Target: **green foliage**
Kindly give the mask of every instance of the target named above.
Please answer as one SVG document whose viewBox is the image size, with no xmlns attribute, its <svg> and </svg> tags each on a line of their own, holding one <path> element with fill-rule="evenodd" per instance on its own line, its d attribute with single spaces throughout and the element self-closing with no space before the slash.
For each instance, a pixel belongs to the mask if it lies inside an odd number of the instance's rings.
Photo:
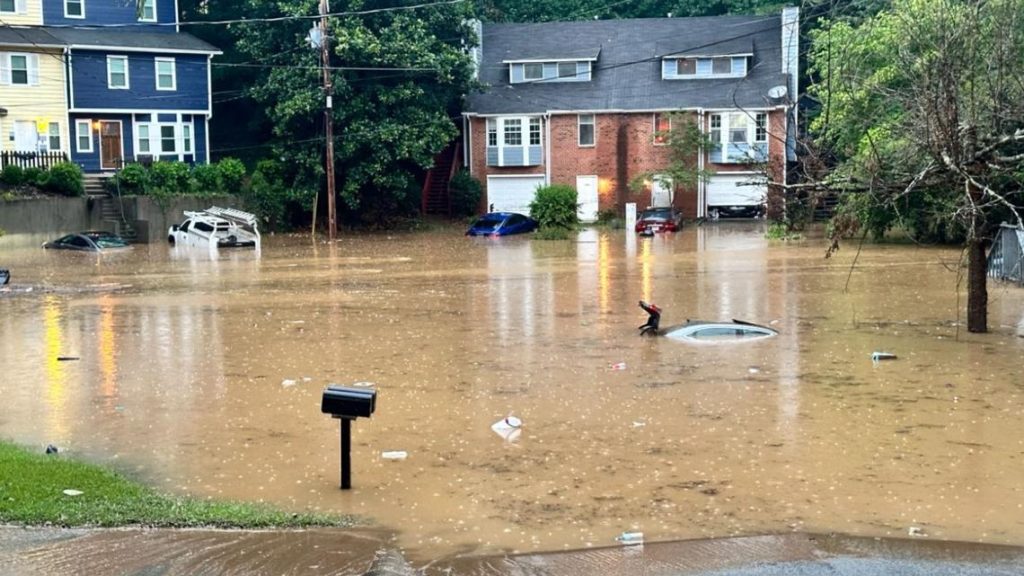
<svg viewBox="0 0 1024 576">
<path fill-rule="evenodd" d="M 99 526 L 107 527 L 133 525 L 161 527 L 202 527 L 247 528 L 320 526 L 348 526 L 354 524 L 351 518 L 314 514 L 292 514 L 261 505 L 179 498 L 161 494 L 111 471 L 56 455 L 32 454 L 8 443 L 0 443 L 0 522 L 26 525 Z M 65 496 L 64 489 L 74 489 L 83 492 L 77 496 Z"/>
<path fill-rule="evenodd" d="M 142 195 L 146 193 L 149 187 L 150 178 L 148 169 L 143 164 L 137 163 L 132 163 L 127 165 L 114 176 L 113 180 L 116 188 L 121 194 L 130 195 Z"/>
<path fill-rule="evenodd" d="M 226 194 L 238 194 L 242 192 L 243 184 L 246 173 L 245 165 L 239 159 L 227 157 L 220 160 L 216 164 L 219 175 L 218 174 L 219 185 L 218 192 Z"/>
<path fill-rule="evenodd" d="M 24 169 L 16 164 L 7 164 L 0 173 L 0 182 L 9 186 L 19 186 L 25 183 Z"/>
<path fill-rule="evenodd" d="M 476 43 L 469 20 L 474 14 L 471 2 L 330 18 L 332 64 L 357 63 L 364 67 L 399 69 L 391 73 L 338 69 L 332 71 L 333 94 L 332 123 L 336 130 L 334 154 L 338 194 L 349 211 L 367 211 L 362 220 L 376 221 L 391 207 L 404 210 L 418 199 L 414 175 L 431 166 L 435 155 L 459 134 L 450 117 L 472 85 L 471 59 L 466 48 Z M 272 61 L 281 65 L 258 70 L 248 94 L 264 106 L 273 130 L 273 157 L 289 167 L 282 192 L 299 191 L 305 204 L 323 184 L 323 141 L 309 136 L 323 133 L 323 99 L 317 52 L 309 49 L 305 39 L 310 25 L 302 20 L 234 26 L 238 47 L 247 60 Z M 317 13 L 316 0 L 294 0 L 287 2 L 248 0 L 240 11 L 253 18 Z"/>
<path fill-rule="evenodd" d="M 248 187 L 244 192 L 246 206 L 259 216 L 270 229 L 281 229 L 287 226 L 287 215 L 290 206 L 307 207 L 313 196 L 309 191 L 304 191 L 288 184 L 289 175 L 283 163 L 269 159 L 258 162 Z"/>
<path fill-rule="evenodd" d="M 533 200 L 530 205 L 530 216 L 539 222 L 541 229 L 548 228 L 574 229 L 578 225 L 577 208 L 577 191 L 571 186 L 559 184 L 539 187 Z"/>
<path fill-rule="evenodd" d="M 24 179 L 23 177 L 24 184 L 41 187 L 45 184 L 46 178 L 46 171 L 37 167 L 31 167 L 24 169 Z"/>
<path fill-rule="evenodd" d="M 67 196 L 80 196 L 84 194 L 84 190 L 83 175 L 81 169 L 77 164 L 69 162 L 60 162 L 51 167 L 45 180 L 45 188 L 49 191 Z"/>
<path fill-rule="evenodd" d="M 479 207 L 480 200 L 482 196 L 482 187 L 480 181 L 471 175 L 465 170 L 459 170 L 452 179 L 449 186 L 452 217 L 462 217 L 475 214 Z"/>
<path fill-rule="evenodd" d="M 604 210 L 599 212 L 598 217 L 598 224 L 613 229 L 623 229 L 625 226 L 625 219 L 621 216 L 620 216 L 616 210 Z"/>
<path fill-rule="evenodd" d="M 193 187 L 192 192 L 197 195 L 202 196 L 210 196 L 215 195 L 222 191 L 223 187 L 221 183 L 220 171 L 217 165 L 211 164 L 197 164 L 192 168 L 191 175 L 191 180 Z"/>
<path fill-rule="evenodd" d="M 801 239 L 802 236 L 798 233 L 792 232 L 789 226 L 782 222 L 774 222 L 769 225 L 765 235 L 767 239 L 774 240 L 784 240 L 784 241 Z"/>
<path fill-rule="evenodd" d="M 159 189 L 174 195 L 188 194 L 192 188 L 190 169 L 187 164 L 180 162 L 157 161 L 152 164 L 149 170 L 150 185 L 154 189 Z"/>
</svg>

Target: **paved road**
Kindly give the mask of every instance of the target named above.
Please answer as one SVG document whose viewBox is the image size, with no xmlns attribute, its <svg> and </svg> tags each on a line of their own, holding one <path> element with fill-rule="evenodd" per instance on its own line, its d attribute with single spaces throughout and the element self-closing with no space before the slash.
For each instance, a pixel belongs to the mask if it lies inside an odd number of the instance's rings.
<svg viewBox="0 0 1024 576">
<path fill-rule="evenodd" d="M 390 535 L 371 531 L 316 530 L 284 531 L 27 529 L 8 527 L 0 529 L 0 575 L 23 576 L 75 574 L 133 576 L 216 575 L 228 574 L 261 575 L 341 575 L 406 576 L 414 574 L 459 574 L 487 576 L 632 575 L 657 576 L 877 576 L 1018 576 L 1024 573 L 1024 548 L 938 542 L 925 539 L 895 540 L 801 534 L 661 543 L 534 555 L 442 559 L 423 565 L 417 573 L 393 550 L 383 555 L 380 551 L 389 549 Z"/>
</svg>

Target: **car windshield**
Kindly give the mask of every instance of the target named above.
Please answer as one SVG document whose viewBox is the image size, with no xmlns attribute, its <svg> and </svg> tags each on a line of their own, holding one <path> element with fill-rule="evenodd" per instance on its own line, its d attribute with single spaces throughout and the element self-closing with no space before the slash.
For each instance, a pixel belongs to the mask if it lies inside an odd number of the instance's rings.
<svg viewBox="0 0 1024 576">
<path fill-rule="evenodd" d="M 671 209 L 667 208 L 662 209 L 657 209 L 645 210 L 641 215 L 641 220 L 667 220 L 671 218 Z"/>
<path fill-rule="evenodd" d="M 680 328 L 666 334 L 670 338 L 678 340 L 696 340 L 704 342 L 735 342 L 759 339 L 774 336 L 775 332 L 767 328 L 738 324 L 707 324 Z"/>
</svg>

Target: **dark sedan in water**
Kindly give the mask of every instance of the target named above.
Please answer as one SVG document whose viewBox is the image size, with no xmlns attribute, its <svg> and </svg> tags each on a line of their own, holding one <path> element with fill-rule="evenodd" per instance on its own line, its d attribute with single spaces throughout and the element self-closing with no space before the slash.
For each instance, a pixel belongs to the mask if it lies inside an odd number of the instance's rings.
<svg viewBox="0 0 1024 576">
<path fill-rule="evenodd" d="M 482 215 L 470 228 L 465 234 L 471 236 L 501 236 L 532 232 L 538 228 L 538 221 L 521 214 L 508 212 L 494 212 Z"/>
<path fill-rule="evenodd" d="M 97 252 L 102 251 L 129 248 L 128 243 L 120 237 L 112 233 L 104 231 L 86 231 L 70 234 L 53 241 L 45 243 L 43 247 L 49 249 L 60 249 Z"/>
</svg>

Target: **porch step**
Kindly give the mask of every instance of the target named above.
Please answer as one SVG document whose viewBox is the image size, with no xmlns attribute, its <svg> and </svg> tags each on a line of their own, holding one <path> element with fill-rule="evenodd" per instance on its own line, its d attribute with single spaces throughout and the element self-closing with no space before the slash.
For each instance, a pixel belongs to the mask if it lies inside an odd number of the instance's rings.
<svg viewBox="0 0 1024 576">
<path fill-rule="evenodd" d="M 102 196 L 107 195 L 105 184 L 107 178 L 101 175 L 89 174 L 83 175 L 83 184 L 86 196 Z"/>
</svg>

